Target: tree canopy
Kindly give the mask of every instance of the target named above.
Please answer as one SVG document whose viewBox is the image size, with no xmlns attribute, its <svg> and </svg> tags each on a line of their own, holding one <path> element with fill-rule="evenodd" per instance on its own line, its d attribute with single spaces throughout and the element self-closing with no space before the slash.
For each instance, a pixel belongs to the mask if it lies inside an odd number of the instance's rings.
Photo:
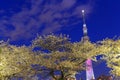
<svg viewBox="0 0 120 80">
<path fill-rule="evenodd" d="M 31 61 L 32 57 L 31 59 L 32 53 L 31 55 L 28 48 L 24 46 L 18 47 L 10 45 L 6 45 L 4 46 L 0 46 L 0 78 L 3 78 L 3 79 L 4 80 L 4 78 L 11 78 L 10 77 L 21 73 L 22 73 L 22 74 L 29 70 L 31 68 L 30 64 L 31 66 Z"/>
<path fill-rule="evenodd" d="M 91 59 L 95 61 L 97 61 L 96 58 L 96 56 L 102 55 L 103 56 L 101 59 L 105 60 L 108 67 L 111 68 L 111 74 L 113 74 L 117 76 L 120 76 L 120 62 L 119 64 L 120 58 L 120 40 L 105 39 L 105 40 L 94 43 L 87 41 L 84 44 L 82 41 L 76 42 L 71 42 L 68 36 L 62 35 L 56 36 L 52 34 L 53 35 L 39 36 L 34 40 L 33 40 L 31 45 L 29 46 L 23 46 L 25 45 L 18 47 L 20 46 L 11 45 L 7 43 L 4 42 L 0 44 L 0 79 L 3 80 L 8 80 L 12 78 L 13 77 L 21 77 L 26 80 L 38 74 L 42 75 L 43 78 L 50 76 L 56 80 L 65 80 L 67 77 L 72 75 L 78 72 L 85 70 L 85 62 L 87 59 Z M 60 72 L 59 75 L 60 75 L 59 78 L 56 77 L 55 72 L 58 72 L 56 71 Z"/>
</svg>

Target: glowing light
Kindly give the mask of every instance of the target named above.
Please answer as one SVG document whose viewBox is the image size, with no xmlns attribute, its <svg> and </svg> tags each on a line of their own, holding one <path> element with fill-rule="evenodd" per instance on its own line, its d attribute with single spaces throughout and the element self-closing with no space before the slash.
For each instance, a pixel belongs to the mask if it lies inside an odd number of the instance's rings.
<svg viewBox="0 0 120 80">
<path fill-rule="evenodd" d="M 86 27 L 86 24 L 83 24 L 83 27 Z"/>
<path fill-rule="evenodd" d="M 86 10 L 82 10 L 82 13 L 86 12 L 84 11 Z"/>
</svg>

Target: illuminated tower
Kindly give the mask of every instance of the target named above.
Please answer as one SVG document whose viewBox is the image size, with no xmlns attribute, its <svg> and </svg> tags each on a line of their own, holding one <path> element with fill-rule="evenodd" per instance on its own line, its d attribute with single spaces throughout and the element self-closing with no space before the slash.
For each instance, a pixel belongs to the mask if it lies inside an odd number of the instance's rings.
<svg viewBox="0 0 120 80">
<path fill-rule="evenodd" d="M 86 64 L 86 80 L 95 80 L 93 69 L 92 64 L 92 60 L 91 59 L 87 59 Z M 89 39 L 89 38 L 87 34 L 88 32 L 87 31 L 87 27 L 85 21 L 85 12 L 86 11 L 82 10 L 83 22 L 83 34 L 84 36 L 82 38 L 82 42 L 84 43 L 90 40 Z"/>
</svg>

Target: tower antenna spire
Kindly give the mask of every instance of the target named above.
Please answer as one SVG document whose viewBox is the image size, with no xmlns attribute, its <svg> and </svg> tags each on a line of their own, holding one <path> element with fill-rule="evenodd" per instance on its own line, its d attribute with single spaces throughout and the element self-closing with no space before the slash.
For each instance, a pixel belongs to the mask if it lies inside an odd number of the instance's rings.
<svg viewBox="0 0 120 80">
<path fill-rule="evenodd" d="M 83 35 L 84 35 L 82 40 L 83 42 L 88 41 L 89 41 L 89 37 L 87 35 L 88 33 L 86 24 L 85 19 L 85 10 L 82 10 L 82 14 L 83 22 Z"/>
<path fill-rule="evenodd" d="M 83 20 L 83 24 L 86 24 L 85 19 L 85 10 L 82 10 L 82 14 Z"/>
</svg>

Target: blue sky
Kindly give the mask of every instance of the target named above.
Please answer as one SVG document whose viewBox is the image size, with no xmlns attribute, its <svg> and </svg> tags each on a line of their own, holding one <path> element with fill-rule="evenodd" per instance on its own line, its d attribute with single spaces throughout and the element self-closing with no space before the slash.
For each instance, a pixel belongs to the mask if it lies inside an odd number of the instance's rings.
<svg viewBox="0 0 120 80">
<path fill-rule="evenodd" d="M 117 35 L 118 36 L 120 35 L 119 30 L 120 29 L 118 29 L 120 25 L 119 22 L 120 19 L 119 0 L 114 0 L 116 1 L 110 0 L 104 0 L 106 1 L 100 0 L 35 0 L 37 1 L 31 0 L 1 0 L 0 5 L 0 27 L 0 39 L 3 40 L 7 40 L 8 38 L 12 41 L 22 40 L 23 41 L 30 41 L 30 39 L 33 39 L 36 35 L 36 33 L 41 34 L 47 34 L 51 32 L 56 33 L 62 33 L 69 34 L 71 39 L 74 41 L 79 41 L 81 36 L 82 36 L 82 27 L 81 10 L 84 9 L 86 10 L 86 14 L 88 30 L 89 30 L 89 35 L 92 41 L 101 40 L 104 38 L 109 37 L 111 38 Z"/>
<path fill-rule="evenodd" d="M 90 38 L 90 40 L 94 42 L 97 41 L 105 39 L 106 37 L 111 38 L 113 38 L 115 36 L 120 36 L 120 30 L 119 32 L 120 22 L 120 4 L 119 6 L 120 0 L 0 0 L 0 40 L 5 40 L 10 39 L 11 44 L 22 45 L 24 44 L 29 45 L 32 39 L 34 39 L 37 33 L 41 35 L 45 34 L 49 34 L 51 32 L 57 34 L 61 33 L 70 35 L 71 40 L 74 41 L 78 41 L 81 39 L 82 35 L 82 27 L 81 10 L 84 9 L 85 9 L 86 13 L 86 21 L 88 28 L 88 34 Z M 102 73 L 101 71 L 98 71 L 100 67 L 101 66 L 103 67 L 104 74 L 107 74 L 108 72 L 104 66 L 106 64 L 101 63 L 102 65 L 96 66 L 96 75 L 98 75 Z"/>
</svg>

